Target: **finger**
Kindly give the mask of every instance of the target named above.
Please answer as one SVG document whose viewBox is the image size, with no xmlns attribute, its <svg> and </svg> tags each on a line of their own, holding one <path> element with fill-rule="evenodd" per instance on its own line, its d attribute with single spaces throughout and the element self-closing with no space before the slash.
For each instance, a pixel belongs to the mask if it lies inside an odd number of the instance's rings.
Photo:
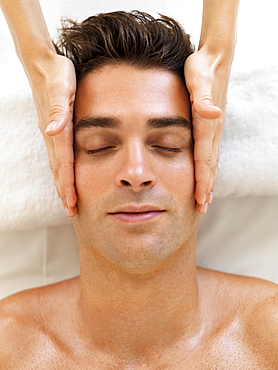
<svg viewBox="0 0 278 370">
<path fill-rule="evenodd" d="M 214 137 L 212 148 L 212 153 L 211 158 L 212 156 L 212 162 L 214 169 L 210 180 L 210 184 L 208 190 L 209 199 L 208 203 L 211 204 L 212 202 L 215 185 L 218 173 L 219 164 L 220 150 L 222 133 L 222 129 L 219 129 L 216 133 Z"/>
<path fill-rule="evenodd" d="M 196 202 L 203 206 L 208 201 L 207 196 L 210 190 L 210 186 L 212 173 L 211 166 L 212 168 L 212 141 L 205 137 L 203 140 L 195 142 L 194 151 L 195 175 L 196 186 L 195 193 Z"/>
<path fill-rule="evenodd" d="M 191 86 L 187 82 L 187 86 L 190 93 L 190 98 L 192 105 L 197 114 L 206 119 L 216 119 L 220 117 L 223 111 L 214 103 L 213 96 L 213 79 L 211 74 L 206 73 L 202 72 L 201 79 L 200 81 L 200 74 L 198 81 L 197 79 L 193 85 L 191 81 Z"/>
<path fill-rule="evenodd" d="M 208 203 L 207 203 L 203 205 L 201 205 L 196 202 L 196 210 L 201 214 L 206 214 L 208 209 Z"/>
<path fill-rule="evenodd" d="M 71 121 L 73 113 L 73 108 L 75 96 L 75 89 L 70 91 L 70 87 L 66 84 L 62 85 L 58 84 L 60 85 L 52 86 L 51 91 L 51 95 L 49 98 L 50 104 L 49 123 L 46 128 L 45 133 L 50 136 L 56 135 L 60 133 L 66 126 L 69 121 Z"/>
<path fill-rule="evenodd" d="M 63 203 L 64 208 L 66 208 L 66 203 L 63 202 L 62 195 L 63 192 L 62 191 L 59 179 L 59 175 L 56 162 L 56 157 L 53 142 L 52 138 L 51 138 L 44 136 L 45 141 L 48 153 L 49 161 L 50 168 L 53 176 L 56 188 L 56 190 Z"/>
<path fill-rule="evenodd" d="M 215 106 L 211 97 L 211 96 L 203 96 L 197 100 L 196 101 L 194 105 L 195 105 L 195 109 L 198 114 L 202 117 L 206 119 L 217 119 L 221 117 L 222 111 L 219 107 Z"/>
<path fill-rule="evenodd" d="M 68 208 L 67 209 L 67 213 L 69 217 L 74 217 L 77 213 L 78 209 L 76 205 L 74 207 Z"/>
<path fill-rule="evenodd" d="M 75 206 L 76 202 L 76 194 L 74 185 L 73 162 L 73 151 L 71 143 L 71 135 L 66 133 L 65 129 L 62 134 L 58 135 L 54 138 L 44 136 L 48 152 L 49 159 L 51 171 L 53 176 L 57 192 L 62 202 L 65 209 L 67 209 Z"/>
<path fill-rule="evenodd" d="M 195 175 L 196 185 L 196 192 L 195 190 L 196 201 L 200 204 L 205 204 L 207 200 L 206 197 L 208 193 L 211 180 L 213 160 L 212 154 L 213 152 L 213 143 L 217 126 L 216 121 L 204 119 L 197 114 L 194 109 L 193 114 L 193 126 L 194 148 Z"/>
<path fill-rule="evenodd" d="M 207 134 L 195 134 L 196 138 L 194 148 L 195 173 L 196 185 L 195 194 L 196 200 L 199 204 L 203 205 L 206 203 L 210 204 L 212 201 L 215 184 L 216 179 L 217 175 L 219 158 L 220 144 L 222 132 L 221 128 L 218 122 L 211 125 L 211 120 L 206 126 Z"/>
<path fill-rule="evenodd" d="M 55 153 L 55 161 L 59 179 L 58 183 L 60 187 L 61 196 L 63 200 L 63 204 L 68 208 L 72 208 L 75 206 L 77 199 L 74 183 L 74 163 L 73 140 L 73 133 L 72 124 L 68 124 L 63 131 L 63 132 L 53 138 L 54 149 Z"/>
<path fill-rule="evenodd" d="M 49 136 L 53 136 L 58 134 L 62 132 L 62 131 L 66 126 L 69 121 L 70 117 L 70 106 L 68 102 L 67 101 L 66 105 L 52 105 L 52 106 L 50 110 L 49 121 L 50 122 L 47 127 L 46 126 L 45 133 Z"/>
</svg>

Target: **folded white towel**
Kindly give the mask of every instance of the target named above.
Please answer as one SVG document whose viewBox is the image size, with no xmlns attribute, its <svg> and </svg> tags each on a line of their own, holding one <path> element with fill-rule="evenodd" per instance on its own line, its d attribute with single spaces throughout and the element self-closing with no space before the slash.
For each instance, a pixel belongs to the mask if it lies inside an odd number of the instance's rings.
<svg viewBox="0 0 278 370">
<path fill-rule="evenodd" d="M 57 195 L 49 166 L 47 152 L 43 138 L 38 128 L 36 110 L 28 82 L 23 71 L 19 68 L 18 62 L 0 69 L 0 79 L 1 83 L 0 96 L 0 185 L 1 200 L 0 205 L 0 230 L 20 230 L 46 226 L 61 225 L 70 222 Z"/>
<path fill-rule="evenodd" d="M 0 69 L 0 79 L 2 88 L 0 90 L 0 171 L 1 176 L 0 189 L 1 197 L 0 220 L 0 229 L 9 230 L 15 229 L 19 230 L 45 226 L 62 225 L 70 222 L 57 195 L 49 167 L 47 153 L 42 136 L 37 126 L 36 112 L 28 82 L 18 62 Z M 229 196 L 258 195 L 278 195 L 278 66 L 271 68 L 263 68 L 246 72 L 234 72 L 231 81 L 228 97 L 227 116 L 221 149 L 220 168 L 215 195 L 219 197 Z"/>
<path fill-rule="evenodd" d="M 216 187 L 215 196 L 222 197 L 231 195 L 236 196 L 241 196 L 248 195 L 253 196 L 278 195 L 278 64 L 271 67 L 263 67 L 242 72 L 234 72 L 231 78 L 228 95 L 227 114 L 220 154 L 220 161 L 219 172 Z"/>
</svg>

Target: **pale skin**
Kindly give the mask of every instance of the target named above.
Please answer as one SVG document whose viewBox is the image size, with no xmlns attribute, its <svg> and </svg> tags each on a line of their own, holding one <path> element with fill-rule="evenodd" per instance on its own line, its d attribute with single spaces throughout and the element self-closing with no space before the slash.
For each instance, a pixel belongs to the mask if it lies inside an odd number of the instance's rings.
<svg viewBox="0 0 278 370">
<path fill-rule="evenodd" d="M 56 284 L 19 293 L 2 301 L 0 308 L 0 349 L 1 369 L 169 369 L 243 369 L 278 369 L 278 293 L 276 285 L 262 280 L 226 274 L 196 267 L 195 252 L 198 227 L 200 217 L 195 207 L 194 186 L 194 166 L 192 140 L 190 129 L 190 106 L 187 92 L 182 80 L 168 71 L 161 69 L 140 69 L 123 64 L 106 66 L 91 72 L 82 80 L 77 90 L 75 120 L 75 164 L 78 199 L 78 214 L 73 220 L 79 243 L 81 273 L 80 277 Z M 119 78 L 124 73 L 125 79 Z"/>
<path fill-rule="evenodd" d="M 73 66 L 69 59 L 57 55 L 54 49 L 44 21 L 38 0 L 0 0 L 0 4 L 10 28 L 18 55 L 28 76 L 37 108 L 40 128 L 44 136 L 48 150 L 50 162 L 58 193 L 69 216 L 73 217 L 77 211 L 76 205 L 77 199 L 73 167 L 74 167 L 72 120 L 73 108 L 76 90 L 75 75 Z M 197 211 L 202 214 L 207 212 L 208 205 L 212 202 L 218 165 L 220 144 L 225 116 L 226 98 L 231 66 L 236 39 L 236 24 L 239 0 L 203 0 L 203 18 L 201 34 L 198 52 L 189 57 L 185 64 L 185 77 L 192 104 L 193 130 L 195 143 L 194 154 L 195 178 L 196 182 L 195 195 Z"/>
</svg>

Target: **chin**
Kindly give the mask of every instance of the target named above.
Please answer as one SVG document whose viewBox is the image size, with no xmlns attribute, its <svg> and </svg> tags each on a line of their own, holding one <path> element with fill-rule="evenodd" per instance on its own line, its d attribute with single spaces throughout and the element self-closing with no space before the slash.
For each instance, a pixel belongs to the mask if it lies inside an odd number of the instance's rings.
<svg viewBox="0 0 278 370">
<path fill-rule="evenodd" d="M 160 270 L 177 251 L 181 247 L 180 243 L 172 243 L 166 240 L 162 240 L 156 236 L 154 236 L 147 241 L 145 240 L 135 240 L 134 236 L 130 244 L 127 239 L 123 243 L 113 244 L 113 248 L 111 248 L 111 243 L 109 249 L 100 251 L 103 257 L 110 261 L 115 267 L 123 272 L 131 274 L 148 274 Z"/>
</svg>

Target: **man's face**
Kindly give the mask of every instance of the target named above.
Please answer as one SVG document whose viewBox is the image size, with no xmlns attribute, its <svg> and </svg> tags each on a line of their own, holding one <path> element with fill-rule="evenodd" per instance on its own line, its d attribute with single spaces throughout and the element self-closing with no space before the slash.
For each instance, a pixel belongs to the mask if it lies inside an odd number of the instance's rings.
<svg viewBox="0 0 278 370">
<path fill-rule="evenodd" d="M 194 186 L 193 147 L 190 123 L 190 105 L 187 91 L 182 80 L 170 72 L 162 69 L 142 69 L 123 64 L 119 65 L 109 65 L 91 72 L 82 80 L 78 88 L 75 106 L 75 160 L 76 182 L 78 197 L 78 215 L 73 219 L 80 245 L 95 252 L 103 261 L 108 261 L 129 272 L 143 272 L 150 271 L 164 262 L 180 248 L 195 240 L 199 217 L 195 209 Z"/>
</svg>

